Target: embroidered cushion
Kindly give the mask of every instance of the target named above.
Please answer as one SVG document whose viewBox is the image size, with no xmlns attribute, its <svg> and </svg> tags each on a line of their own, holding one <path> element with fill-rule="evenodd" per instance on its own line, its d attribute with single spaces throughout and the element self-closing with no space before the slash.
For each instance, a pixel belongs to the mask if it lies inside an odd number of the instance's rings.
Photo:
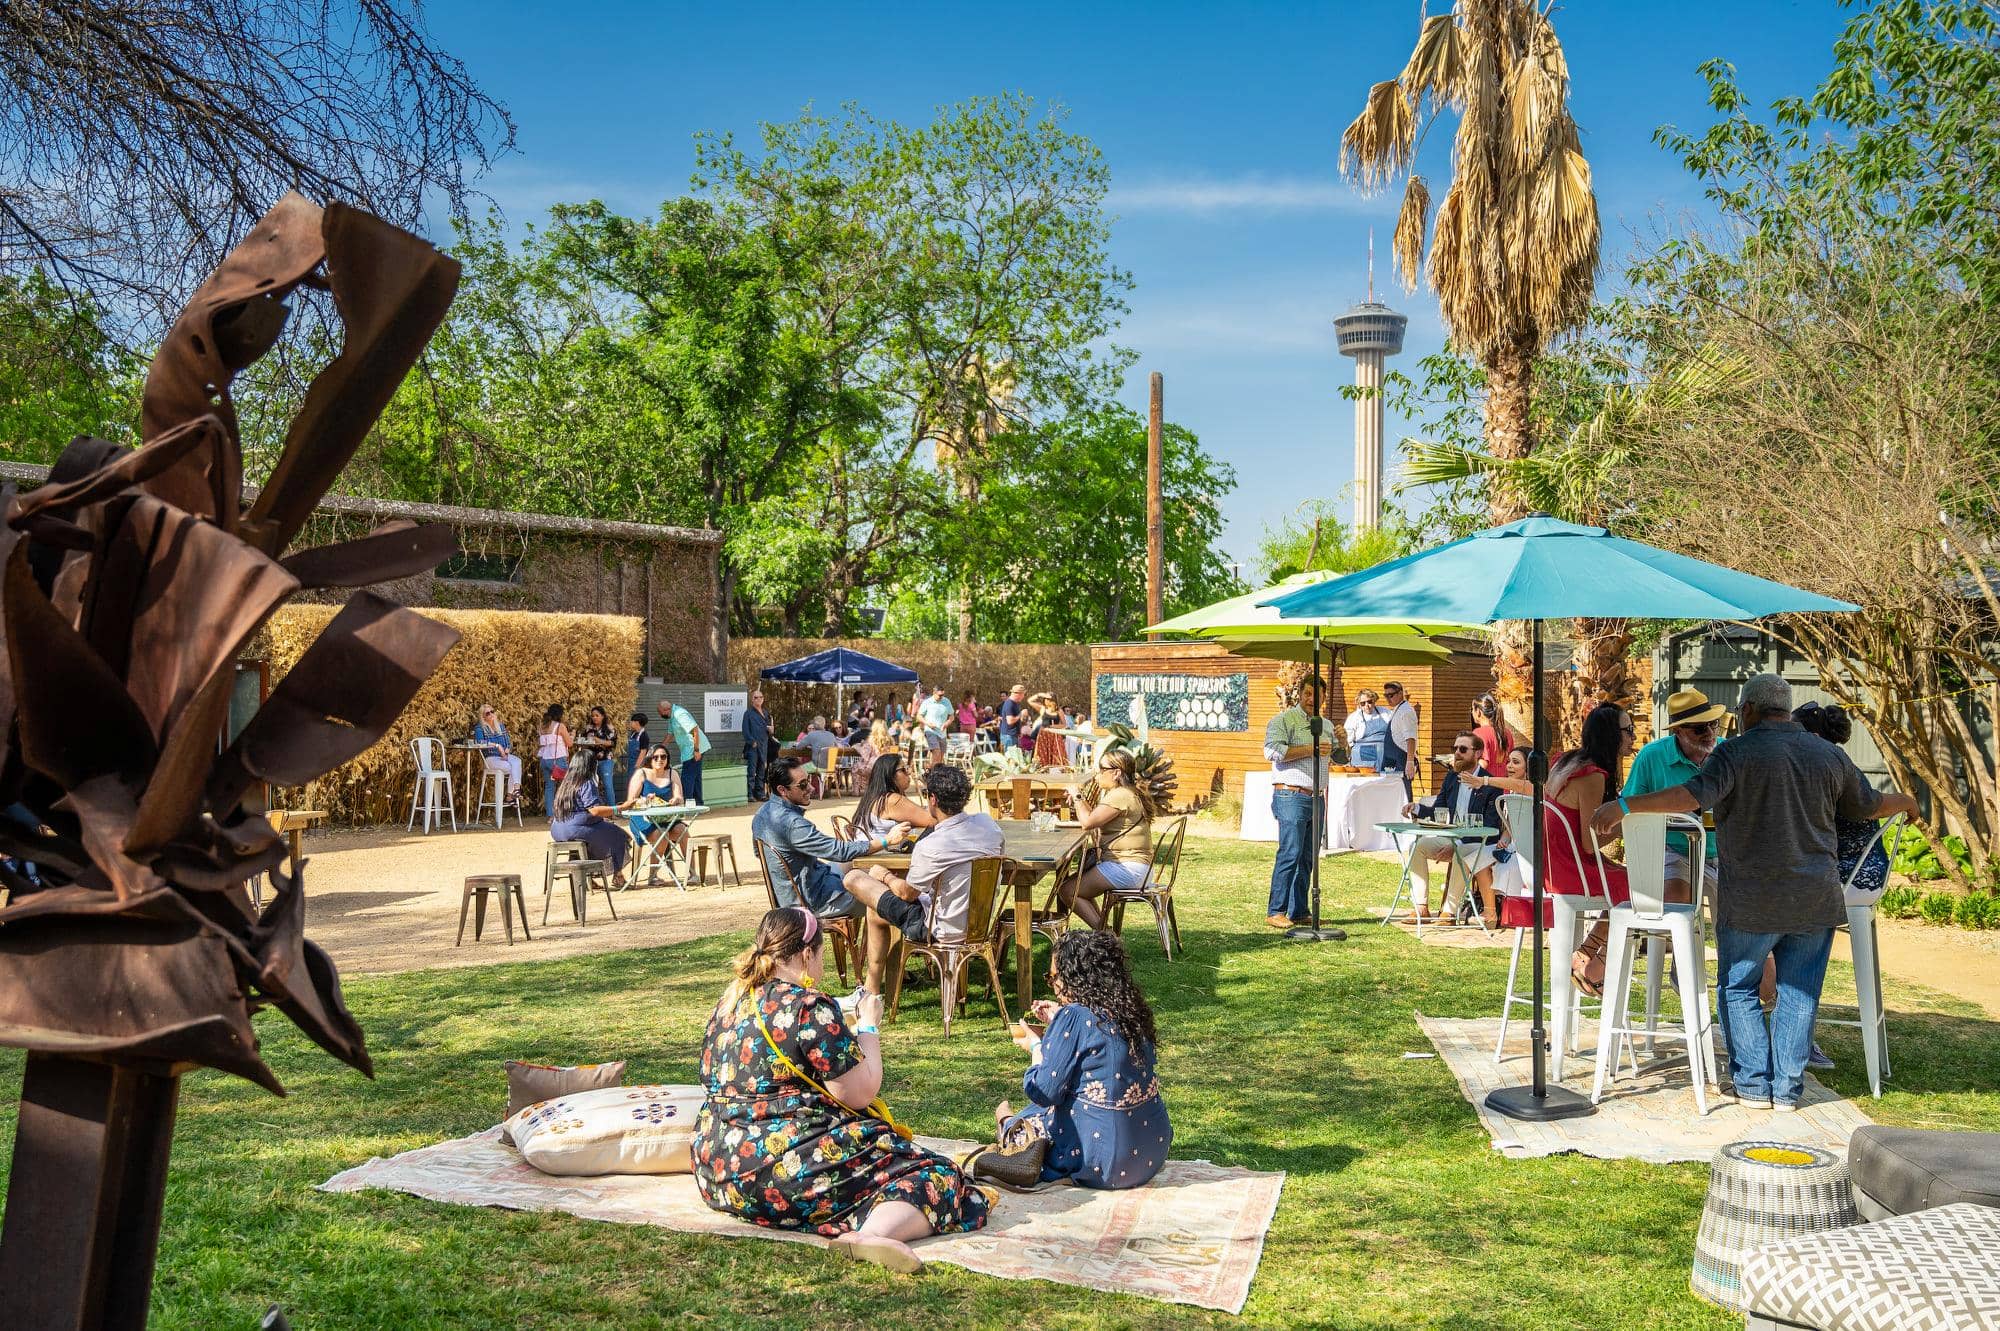
<svg viewBox="0 0 2000 1331">
<path fill-rule="evenodd" d="M 528 1106 L 560 1095 L 620 1085 L 626 1065 L 624 1060 L 606 1063 L 571 1066 L 552 1066 L 511 1060 L 506 1063 L 509 1092 L 507 1114 L 510 1118 Z"/>
<path fill-rule="evenodd" d="M 563 1095 L 529 1106 L 503 1123 L 503 1135 L 519 1149 L 525 1161 L 542 1172 L 553 1175 L 668 1174 L 691 1172 L 690 1150 L 704 1093 L 699 1086 L 658 1085 L 606 1088 Z"/>
</svg>

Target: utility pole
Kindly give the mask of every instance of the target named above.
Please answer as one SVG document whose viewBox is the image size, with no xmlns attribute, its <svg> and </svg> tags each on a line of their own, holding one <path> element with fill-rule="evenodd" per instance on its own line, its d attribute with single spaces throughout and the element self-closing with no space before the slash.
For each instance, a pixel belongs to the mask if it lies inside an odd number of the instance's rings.
<svg viewBox="0 0 2000 1331">
<path fill-rule="evenodd" d="M 1164 528 L 1162 486 L 1163 464 L 1162 424 L 1163 412 L 1163 375 L 1154 371 L 1150 376 L 1150 394 L 1148 432 L 1146 530 L 1147 548 L 1147 623 L 1154 624 L 1164 621 Z M 1156 640 L 1160 635 L 1149 635 Z"/>
</svg>

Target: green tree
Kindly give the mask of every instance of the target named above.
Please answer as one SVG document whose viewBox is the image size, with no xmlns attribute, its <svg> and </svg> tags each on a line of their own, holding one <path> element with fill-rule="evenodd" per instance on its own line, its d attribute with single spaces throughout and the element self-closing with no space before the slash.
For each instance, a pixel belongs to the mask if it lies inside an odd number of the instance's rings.
<svg viewBox="0 0 2000 1331">
<path fill-rule="evenodd" d="M 87 434 L 122 442 L 131 441 L 138 415 L 139 364 L 115 347 L 92 303 L 58 287 L 41 272 L 31 271 L 19 278 L 0 277 L 0 451 L 8 461 L 50 464 L 74 436 Z"/>
<path fill-rule="evenodd" d="M 1395 505 L 1385 505 L 1379 526 L 1361 530 L 1337 518 L 1333 501 L 1312 500 L 1274 527 L 1268 527 L 1260 541 L 1256 570 L 1259 583 L 1270 584 L 1302 572 L 1323 571 L 1345 575 L 1415 552 L 1424 546 L 1423 534 Z"/>
</svg>

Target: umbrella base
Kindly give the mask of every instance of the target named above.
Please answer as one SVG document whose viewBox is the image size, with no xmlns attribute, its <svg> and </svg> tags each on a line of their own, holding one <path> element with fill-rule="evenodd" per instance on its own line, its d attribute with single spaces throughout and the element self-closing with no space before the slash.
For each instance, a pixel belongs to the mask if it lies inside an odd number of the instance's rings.
<svg viewBox="0 0 2000 1331">
<path fill-rule="evenodd" d="M 1513 1119 L 1533 1122 L 1548 1121 L 1587 1116 L 1596 1111 L 1587 1097 L 1559 1085 L 1546 1086 L 1544 1095 L 1537 1097 L 1531 1085 L 1500 1088 L 1490 1092 L 1484 1103 L 1487 1108 Z"/>
<path fill-rule="evenodd" d="M 1316 928 L 1309 926 L 1297 926 L 1286 931 L 1282 937 L 1296 941 L 1343 941 L 1348 937 L 1344 930 L 1333 927 Z"/>
</svg>

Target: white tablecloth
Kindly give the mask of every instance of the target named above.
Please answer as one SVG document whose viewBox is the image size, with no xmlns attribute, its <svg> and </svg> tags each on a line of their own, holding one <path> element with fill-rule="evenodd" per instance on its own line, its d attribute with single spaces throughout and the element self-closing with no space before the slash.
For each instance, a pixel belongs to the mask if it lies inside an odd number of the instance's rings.
<svg viewBox="0 0 2000 1331">
<path fill-rule="evenodd" d="M 1376 828 L 1375 823 L 1399 819 L 1406 798 L 1400 775 L 1360 776 L 1335 774 L 1327 777 L 1327 807 L 1324 849 L 1394 850 L 1393 840 Z M 1279 832 L 1270 808 L 1275 775 L 1269 771 L 1246 773 L 1240 839 L 1275 843 Z"/>
</svg>

